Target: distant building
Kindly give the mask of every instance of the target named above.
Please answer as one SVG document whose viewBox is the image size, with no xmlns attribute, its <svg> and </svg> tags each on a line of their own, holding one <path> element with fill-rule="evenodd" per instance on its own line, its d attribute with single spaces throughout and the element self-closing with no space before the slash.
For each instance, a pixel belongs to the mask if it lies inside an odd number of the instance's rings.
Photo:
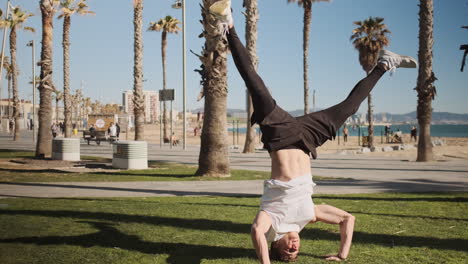
<svg viewBox="0 0 468 264">
<path fill-rule="evenodd" d="M 159 93 L 156 91 L 143 91 L 144 95 L 145 121 L 147 123 L 153 123 L 158 121 L 160 112 L 159 107 Z M 134 113 L 133 94 L 133 90 L 128 90 L 123 93 L 123 111 L 129 115 L 133 115 Z"/>
<path fill-rule="evenodd" d="M 29 100 L 20 99 L 19 104 L 19 119 L 20 129 L 26 129 L 28 126 L 28 124 L 33 117 L 33 103 Z M 8 117 L 12 115 L 13 111 L 13 100 L 1 99 L 0 102 L 0 112 L 1 114 L 0 131 L 6 131 L 7 127 L 6 125 L 8 122 Z M 53 102 L 52 107 L 52 122 L 63 122 L 64 118 L 63 107 L 58 106 L 58 118 L 56 117 L 57 111 L 55 106 L 55 102 Z M 39 104 L 37 101 L 35 108 L 35 116 L 36 120 L 35 124 L 38 128 L 38 118 Z"/>
</svg>

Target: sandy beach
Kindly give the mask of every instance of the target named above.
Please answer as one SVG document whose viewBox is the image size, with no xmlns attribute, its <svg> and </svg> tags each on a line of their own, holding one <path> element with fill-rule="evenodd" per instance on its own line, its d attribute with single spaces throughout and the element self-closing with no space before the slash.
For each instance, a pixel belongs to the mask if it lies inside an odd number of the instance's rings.
<svg viewBox="0 0 468 264">
<path fill-rule="evenodd" d="M 338 137 L 335 140 L 327 142 L 318 149 L 318 153 L 341 153 L 344 155 L 361 155 L 388 156 L 399 157 L 404 160 L 415 161 L 417 156 L 417 149 L 401 150 L 389 152 L 381 152 L 359 153 L 362 147 L 358 145 L 358 136 L 352 136 L 348 137 L 348 142 L 344 143 L 342 135 L 338 141 Z M 443 142 L 442 146 L 437 146 L 433 147 L 436 160 L 462 159 L 468 160 L 468 138 L 437 137 L 433 137 L 432 140 L 439 140 Z M 147 124 L 145 127 L 145 137 L 147 141 L 157 144 L 160 143 L 160 128 L 158 124 Z M 230 131 L 227 136 L 227 141 L 230 147 L 236 147 L 242 150 L 244 145 L 245 134 L 234 135 Z M 192 122 L 187 129 L 187 145 L 200 145 L 200 138 L 199 133 L 195 137 L 193 129 L 196 125 Z M 401 144 L 393 143 L 385 143 L 385 139 L 380 136 L 375 136 L 374 141 L 376 147 L 395 146 Z M 178 124 L 173 130 L 177 138 L 181 141 L 183 136 L 182 131 L 182 125 Z M 416 146 L 416 142 L 410 140 L 410 134 L 403 134 L 403 144 Z M 256 142 L 257 148 L 263 148 L 257 134 Z M 133 132 L 129 132 L 128 139 L 133 139 Z M 124 132 L 120 137 L 122 140 L 126 139 L 126 135 Z"/>
</svg>

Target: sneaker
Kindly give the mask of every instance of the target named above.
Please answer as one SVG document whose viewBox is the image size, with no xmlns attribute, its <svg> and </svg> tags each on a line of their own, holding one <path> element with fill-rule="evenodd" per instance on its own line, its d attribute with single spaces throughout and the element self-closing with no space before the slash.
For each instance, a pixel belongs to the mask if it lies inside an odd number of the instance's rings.
<svg viewBox="0 0 468 264">
<path fill-rule="evenodd" d="M 382 63 L 386 65 L 387 66 L 389 71 L 395 71 L 396 68 L 416 68 L 418 64 L 417 63 L 416 59 L 413 58 L 409 56 L 400 55 L 387 50 L 382 50 L 379 52 L 379 56 L 378 63 Z"/>
<path fill-rule="evenodd" d="M 231 1 L 229 0 L 221 0 L 223 1 L 218 1 L 211 5 L 209 9 L 211 14 L 213 14 L 219 22 L 220 28 L 221 31 L 223 36 L 229 31 L 229 25 L 233 25 L 233 21 L 231 9 Z"/>
</svg>

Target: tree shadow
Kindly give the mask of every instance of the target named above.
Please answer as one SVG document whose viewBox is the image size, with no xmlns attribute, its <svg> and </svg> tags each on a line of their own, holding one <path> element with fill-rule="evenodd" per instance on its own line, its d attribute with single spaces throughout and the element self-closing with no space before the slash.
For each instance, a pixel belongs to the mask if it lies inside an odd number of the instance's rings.
<svg viewBox="0 0 468 264">
<path fill-rule="evenodd" d="M 437 217 L 430 216 L 414 215 L 410 215 L 392 214 L 372 213 L 356 211 L 348 211 L 349 213 L 354 214 L 374 215 L 379 216 L 397 217 L 402 218 L 419 218 L 435 220 L 440 220 L 459 221 L 468 221 L 468 219 L 460 218 Z"/>
<path fill-rule="evenodd" d="M 416 202 L 420 201 L 431 202 L 452 202 L 461 203 L 468 202 L 468 197 L 411 197 L 360 197 L 338 196 L 315 195 L 313 197 L 314 200 L 318 199 L 337 200 L 352 200 L 375 201 L 385 201 L 394 202 L 401 201 Z M 426 194 L 433 195 L 437 193 L 428 193 Z M 423 193 L 417 193 L 420 194 L 425 194 Z M 440 194 L 445 194 L 441 192 Z"/>
<path fill-rule="evenodd" d="M 428 248 L 442 250 L 453 250 L 466 252 L 466 246 L 468 242 L 468 239 L 452 238 L 440 238 L 416 236 L 407 236 L 387 234 L 375 234 L 358 231 L 355 231 L 353 235 L 353 244 L 370 244 L 393 248 L 394 247 Z M 316 240 L 323 240 L 340 241 L 340 235 L 338 231 L 334 232 L 321 229 L 315 229 L 310 228 L 302 230 L 301 237 Z"/>
<path fill-rule="evenodd" d="M 389 181 L 358 180 L 358 179 L 336 179 L 332 180 L 316 180 L 319 191 L 321 186 L 333 187 L 337 189 L 342 188 L 352 188 L 356 187 L 373 190 L 378 190 L 381 192 L 419 192 L 417 193 L 426 192 L 441 192 L 465 192 L 468 190 L 468 186 L 466 182 L 425 180 L 421 179 L 397 179 Z"/>
<path fill-rule="evenodd" d="M 64 210 L 60 211 L 36 210 L 0 210 L 0 215 L 22 215 L 37 216 L 80 219 L 88 221 L 92 220 L 125 223 L 139 223 L 160 226 L 164 226 L 205 231 L 216 231 L 243 234 L 249 235 L 251 224 L 235 223 L 230 221 L 203 219 L 186 219 L 182 218 L 123 214 L 98 212 L 68 211 Z M 416 236 L 407 236 L 387 234 L 375 234 L 359 231 L 355 231 L 353 237 L 354 243 L 379 245 L 386 247 L 395 247 L 399 246 L 412 247 L 425 247 L 435 249 L 465 251 L 468 243 L 468 239 L 450 238 L 440 238 Z M 316 228 L 308 227 L 301 232 L 301 237 L 312 240 L 322 240 L 339 241 L 340 237 L 338 231 L 330 231 Z M 169 247 L 174 244 L 168 244 L 164 245 Z M 215 255 L 226 257 L 224 254 L 219 255 Z M 0 239 L 0 243 L 5 241 Z M 185 244 L 180 245 L 184 248 Z"/>
<path fill-rule="evenodd" d="M 226 206 L 234 207 L 238 207 L 255 208 L 260 208 L 259 205 L 254 205 L 236 204 L 218 203 L 182 203 L 182 204 L 198 206 L 217 206 L 228 207 Z"/>
<path fill-rule="evenodd" d="M 4 168 L 0 168 L 0 172 L 4 172 L 17 173 L 45 173 L 64 174 L 70 174 L 73 172 L 70 172 L 58 169 L 37 169 L 33 170 L 29 169 L 18 169 L 10 168 L 8 169 Z"/>
<path fill-rule="evenodd" d="M 249 258 L 255 259 L 255 251 L 251 249 L 232 247 L 200 245 L 181 243 L 173 243 L 144 241 L 135 235 L 129 235 L 121 232 L 110 223 L 87 221 L 82 221 L 78 223 L 84 223 L 92 225 L 98 231 L 94 233 L 74 236 L 58 236 L 36 237 L 26 237 L 7 239 L 0 239 L 0 243 L 14 243 L 33 244 L 41 246 L 52 245 L 72 245 L 79 246 L 86 248 L 98 246 L 108 248 L 116 248 L 148 254 L 165 254 L 169 255 L 167 262 L 173 264 L 198 264 L 204 259 Z"/>
<path fill-rule="evenodd" d="M 210 196 L 233 197 L 259 197 L 259 194 L 237 193 L 233 192 L 233 193 L 220 192 L 208 191 L 188 191 L 166 190 L 145 189 L 127 188 L 112 187 L 100 186 L 90 186 L 82 185 L 64 184 L 42 183 L 33 183 L 11 182 L 0 182 L 0 184 L 5 185 L 12 185 L 38 187 L 53 187 L 57 188 L 80 189 L 89 190 L 106 191 L 110 191 L 142 193 L 150 194 L 155 195 L 163 195 L 186 196 Z"/>
</svg>

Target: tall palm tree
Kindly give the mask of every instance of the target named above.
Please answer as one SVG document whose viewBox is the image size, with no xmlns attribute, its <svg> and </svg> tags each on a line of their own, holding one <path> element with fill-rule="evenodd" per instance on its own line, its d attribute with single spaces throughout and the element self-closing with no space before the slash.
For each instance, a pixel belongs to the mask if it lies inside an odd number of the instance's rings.
<svg viewBox="0 0 468 264">
<path fill-rule="evenodd" d="M 11 67 L 11 63 L 9 61 L 9 57 L 4 57 L 4 61 L 3 65 L 5 70 L 5 75 L 8 82 L 8 112 L 7 110 L 8 119 L 12 118 L 11 117 L 11 112 L 10 107 L 11 109 L 12 88 L 12 78 L 13 72 Z"/>
<path fill-rule="evenodd" d="M 51 155 L 51 146 L 52 144 L 50 128 L 52 121 L 52 107 L 51 94 L 53 90 L 55 90 L 52 80 L 53 63 L 53 17 L 56 11 L 55 9 L 58 3 L 56 0 L 40 0 L 40 6 L 42 18 L 42 35 L 41 58 L 40 65 L 41 65 L 39 89 L 40 94 L 39 119 L 38 139 L 36 147 L 36 157 L 43 158 Z"/>
<path fill-rule="evenodd" d="M 135 126 L 135 140 L 144 140 L 144 113 L 145 115 L 144 106 L 143 79 L 143 42 L 142 33 L 143 21 L 142 17 L 143 11 L 143 0 L 133 0 L 134 13 L 134 17 L 133 21 L 134 25 L 134 89 L 133 103 L 134 103 Z"/>
<path fill-rule="evenodd" d="M 71 122 L 70 99 L 70 73 L 69 69 L 70 65 L 70 43 L 69 39 L 70 35 L 71 20 L 71 16 L 74 14 L 85 15 L 90 14 L 94 14 L 94 12 L 88 10 L 88 7 L 85 0 L 60 0 L 61 13 L 58 17 L 58 19 L 64 18 L 63 25 L 63 43 L 62 41 L 63 49 L 63 78 L 64 114 L 65 138 L 71 137 Z"/>
<path fill-rule="evenodd" d="M 369 74 L 377 62 L 379 51 L 384 47 L 389 45 L 389 40 L 387 34 L 391 33 L 385 24 L 383 24 L 384 18 L 376 17 L 370 17 L 362 21 L 358 21 L 352 22 L 359 27 L 357 27 L 351 32 L 353 33 L 350 39 L 359 53 L 359 60 L 362 67 L 366 74 Z M 369 94 L 368 99 L 368 147 L 374 147 L 373 136 L 374 132 L 373 117 L 372 94 Z"/>
<path fill-rule="evenodd" d="M 84 119 L 85 117 L 87 121 L 88 119 L 88 115 L 90 114 L 91 104 L 92 106 L 91 98 L 89 97 L 87 97 L 83 99 Z M 89 127 L 89 124 L 88 125 Z"/>
<path fill-rule="evenodd" d="M 14 136 L 13 140 L 19 140 L 20 136 L 20 126 L 19 122 L 20 112 L 20 102 L 18 88 L 17 77 L 18 73 L 16 61 L 17 39 L 17 31 L 22 29 L 34 32 L 34 29 L 30 27 L 22 27 L 29 17 L 33 16 L 33 13 L 28 13 L 19 7 L 14 7 L 10 15 L 0 22 L 0 27 L 6 27 L 10 28 L 9 42 L 10 52 L 10 64 L 12 75 L 12 80 L 11 80 L 13 91 L 13 116 L 15 123 L 14 132 Z"/>
<path fill-rule="evenodd" d="M 330 0 L 288 0 L 288 3 L 293 2 L 297 2 L 299 6 L 304 7 L 304 15 L 303 20 L 304 24 L 303 31 L 303 66 L 304 88 L 304 114 L 308 113 L 310 108 L 309 105 L 309 95 L 308 72 L 308 60 L 309 50 L 310 30 L 312 18 L 312 4 L 315 2 L 330 2 Z"/>
<path fill-rule="evenodd" d="M 419 23 L 419 49 L 418 54 L 419 66 L 416 91 L 418 95 L 417 113 L 418 123 L 420 128 L 419 135 L 417 161 L 429 161 L 433 160 L 433 155 L 430 131 L 430 127 L 432 115 L 432 100 L 434 100 L 436 94 L 436 90 L 434 83 L 437 79 L 432 70 L 433 60 L 432 62 L 433 53 L 432 49 L 433 45 L 433 0 L 420 0 Z"/>
<path fill-rule="evenodd" d="M 59 121 L 59 107 L 58 105 L 60 100 L 63 100 L 63 93 L 59 90 L 54 90 L 53 92 L 53 96 L 52 96 L 55 100 L 56 120 L 57 125 Z"/>
<path fill-rule="evenodd" d="M 201 144 L 199 158 L 197 175 L 230 176 L 227 142 L 227 59 L 227 53 L 228 49 L 227 44 L 221 37 L 221 33 L 216 25 L 216 21 L 209 11 L 209 7 L 217 0 L 203 0 L 201 7 L 202 22 L 204 30 L 200 36 L 205 37 L 205 43 L 202 49 L 202 55 L 198 56 L 202 63 L 201 69 L 197 70 L 201 75 L 201 83 L 205 97 L 203 127 L 201 137 Z"/>
<path fill-rule="evenodd" d="M 246 14 L 246 47 L 253 64 L 254 69 L 256 70 L 258 65 L 258 58 L 256 52 L 257 31 L 258 11 L 258 7 L 257 0 L 244 0 L 244 6 L 246 9 L 245 16 Z M 244 146 L 243 153 L 251 153 L 255 152 L 255 140 L 256 132 L 251 124 L 250 119 L 253 113 L 253 106 L 251 98 L 248 90 L 246 90 L 247 102 L 247 126 L 246 137 Z"/>
<path fill-rule="evenodd" d="M 177 33 L 182 29 L 177 26 L 182 23 L 177 19 L 170 16 L 166 16 L 165 18 L 161 19 L 157 22 L 150 22 L 150 27 L 149 25 L 148 31 L 162 31 L 161 44 L 162 63 L 163 75 L 163 90 L 166 90 L 166 59 L 167 37 L 167 33 Z M 167 102 L 163 101 L 163 137 L 165 141 L 169 141 L 167 121 L 167 112 L 166 103 Z"/>
</svg>

